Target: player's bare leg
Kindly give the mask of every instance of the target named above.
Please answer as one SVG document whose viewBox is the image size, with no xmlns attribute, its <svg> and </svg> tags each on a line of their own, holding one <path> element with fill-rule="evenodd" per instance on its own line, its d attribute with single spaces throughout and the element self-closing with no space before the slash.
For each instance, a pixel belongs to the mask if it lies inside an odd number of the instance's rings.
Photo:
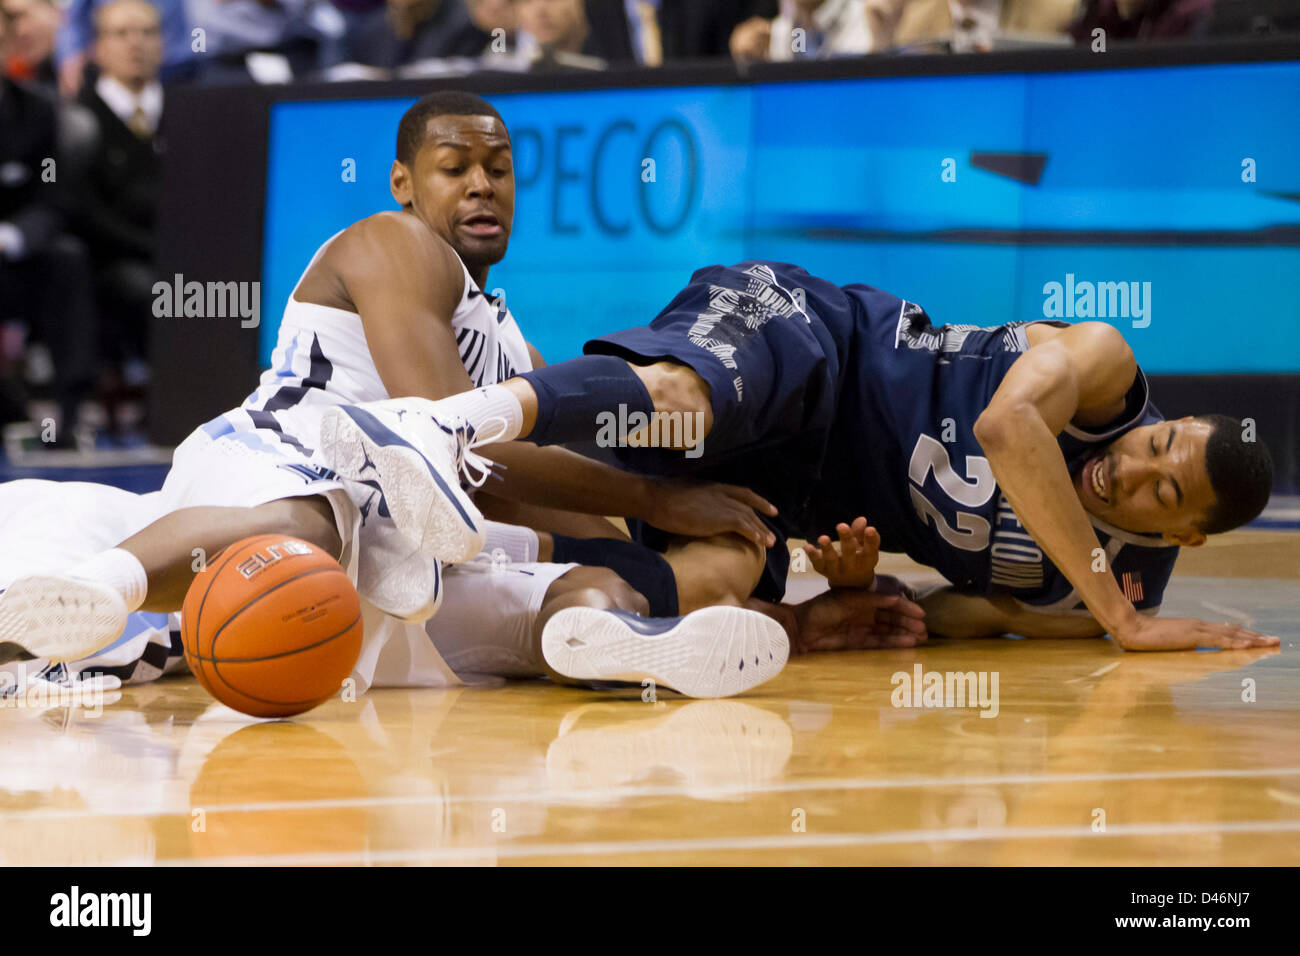
<svg viewBox="0 0 1300 956">
<path fill-rule="evenodd" d="M 168 612 L 179 610 L 189 585 L 205 561 L 239 539 L 266 533 L 281 533 L 305 539 L 338 557 L 342 547 L 330 504 L 321 497 L 283 499 L 250 508 L 191 508 L 168 514 L 113 549 L 101 553 L 61 574 L 34 575 L 16 580 L 0 594 L 0 662 L 36 656 L 56 661 L 76 660 L 95 653 L 121 635 L 128 614 L 137 610 Z"/>
<path fill-rule="evenodd" d="M 754 543 L 734 534 L 724 534 L 703 538 L 674 537 L 664 556 L 673 570 L 677 585 L 679 611 L 685 613 L 711 606 L 743 607 L 759 581 L 764 568 L 766 552 Z"/>
<path fill-rule="evenodd" d="M 119 545 L 121 549 L 133 554 L 144 568 L 148 583 L 147 593 L 138 610 L 168 613 L 179 609 L 196 574 L 224 548 L 245 538 L 266 534 L 282 534 L 308 541 L 338 559 L 342 550 L 342 539 L 336 526 L 333 509 L 328 500 L 320 495 L 277 500 L 253 507 L 198 507 L 182 509 L 166 515 Z"/>
</svg>

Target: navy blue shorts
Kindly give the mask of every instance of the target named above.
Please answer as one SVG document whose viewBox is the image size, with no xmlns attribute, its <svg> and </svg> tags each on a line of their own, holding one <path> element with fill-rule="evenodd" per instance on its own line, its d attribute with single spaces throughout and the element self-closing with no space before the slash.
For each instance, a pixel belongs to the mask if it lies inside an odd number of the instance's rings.
<svg viewBox="0 0 1300 956">
<path fill-rule="evenodd" d="M 782 513 L 771 525 L 778 533 L 778 543 L 770 552 L 760 598 L 780 600 L 789 559 L 785 536 L 799 534 L 810 496 L 819 476 L 839 396 L 841 365 L 853 327 L 853 305 L 839 288 L 792 265 L 748 261 L 731 267 L 712 266 L 701 269 L 648 326 L 623 331 L 586 342 L 585 353 L 614 355 L 639 365 L 668 359 L 691 367 L 710 387 L 714 423 L 700 456 L 692 459 L 678 449 L 618 448 L 613 455 L 628 470 L 658 475 L 689 476 L 747 486 L 772 501 Z M 665 537 L 637 523 L 633 537 L 661 548 Z"/>
</svg>

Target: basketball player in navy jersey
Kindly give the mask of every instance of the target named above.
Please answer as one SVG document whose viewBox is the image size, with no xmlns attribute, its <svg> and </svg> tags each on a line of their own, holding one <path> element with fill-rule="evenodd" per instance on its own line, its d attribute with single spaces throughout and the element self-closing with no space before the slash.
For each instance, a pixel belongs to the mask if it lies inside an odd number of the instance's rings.
<svg viewBox="0 0 1300 956">
<path fill-rule="evenodd" d="M 953 585 L 927 603 L 927 623 L 932 633 L 958 635 L 1012 632 L 1033 637 L 1110 635 L 1127 650 L 1270 646 L 1278 640 L 1234 625 L 1154 617 L 1179 548 L 1246 523 L 1263 511 L 1271 488 L 1271 460 L 1262 443 L 1243 441 L 1240 423 L 1214 416 L 1165 421 L 1150 402 L 1146 379 L 1118 330 L 1100 323 L 1018 322 L 994 328 L 934 326 L 920 306 L 866 285 L 836 286 L 793 265 L 751 262 L 701 269 L 651 324 L 588 342 L 585 356 L 437 403 L 389 402 L 381 413 L 478 420 L 489 407 L 498 417 L 512 399 L 505 436 L 544 444 L 593 439 L 600 415 L 623 406 L 628 413 L 699 415 L 703 448 L 643 448 L 645 434 L 626 436 L 616 456 L 638 471 L 745 483 L 781 509 L 766 519 L 776 533 L 815 540 L 852 516 L 871 515 L 884 550 L 901 551 L 941 572 Z M 739 552 L 728 567 L 736 591 L 775 601 L 783 591 L 788 553 L 780 546 Z M 365 448 L 373 439 L 341 409 L 325 425 L 334 442 Z M 662 546 L 665 530 L 640 525 L 635 537 Z M 842 539 L 860 550 L 865 520 Z"/>
</svg>

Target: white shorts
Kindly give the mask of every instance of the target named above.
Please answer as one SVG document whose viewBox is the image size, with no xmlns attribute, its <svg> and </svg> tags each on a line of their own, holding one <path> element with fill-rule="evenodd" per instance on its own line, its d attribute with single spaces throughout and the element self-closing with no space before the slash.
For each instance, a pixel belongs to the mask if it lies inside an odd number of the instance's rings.
<svg viewBox="0 0 1300 956">
<path fill-rule="evenodd" d="M 0 483 L 0 587 L 4 587 L 20 576 L 67 569 L 68 565 L 114 547 L 164 514 L 160 494 L 140 495 L 109 486 L 90 483 L 25 479 Z"/>
<path fill-rule="evenodd" d="M 317 495 L 327 498 L 334 511 L 335 523 L 344 545 L 340 562 L 356 584 L 358 562 L 354 546 L 361 524 L 360 503 L 354 502 L 344 484 L 306 452 L 318 445 L 320 418 L 330 406 L 312 405 L 259 414 L 271 427 L 254 427 L 248 412 L 237 408 L 196 429 L 174 452 L 172 465 L 160 494 L 162 506 L 167 512 L 190 507 L 253 507 L 276 500 Z"/>
<path fill-rule="evenodd" d="M 536 618 L 551 585 L 577 564 L 521 563 L 499 563 L 482 554 L 476 560 L 448 568 L 444 578 L 444 597 L 438 614 L 426 624 L 428 635 L 448 666 L 466 683 L 478 675 L 519 678 L 542 676 L 545 672 L 539 645 L 532 637 Z"/>
<path fill-rule="evenodd" d="M 438 614 L 423 625 L 411 625 L 384 614 L 362 600 L 365 641 L 352 675 L 358 694 L 372 687 L 444 687 L 496 677 L 539 677 L 544 671 L 531 635 L 536 616 L 552 583 L 576 565 L 517 562 L 518 554 L 505 564 L 482 554 L 477 560 L 445 569 L 443 602 Z M 33 571 L 64 571 L 74 564 L 121 542 L 164 514 L 164 493 L 139 495 L 106 485 L 44 481 L 17 481 L 0 484 L 0 588 Z M 201 488 L 193 501 L 214 506 L 247 506 L 283 497 L 319 493 L 328 482 L 286 482 L 275 463 L 267 464 L 223 442 L 191 436 L 176 454 L 186 467 L 184 487 L 169 474 L 168 487 Z M 133 683 L 149 680 L 183 666 L 178 643 L 179 616 L 137 613 L 131 615 L 125 635 L 97 655 L 67 666 L 70 671 L 101 670 Z M 203 474 L 203 462 L 224 474 L 224 482 Z M 247 501 L 229 490 L 243 486 Z"/>
<path fill-rule="evenodd" d="M 38 480 L 18 480 L 0 484 L 0 588 L 5 588 L 17 578 L 43 572 L 58 573 L 121 543 L 164 514 L 160 493 L 141 495 L 100 484 Z M 118 676 L 125 682 L 149 681 L 169 671 L 184 669 L 179 639 L 179 615 L 140 613 L 130 615 L 125 631 L 117 640 L 88 659 L 63 665 L 72 674 L 89 669 Z M 4 664 L 0 669 L 16 676 L 45 671 L 50 662 L 41 660 Z"/>
</svg>

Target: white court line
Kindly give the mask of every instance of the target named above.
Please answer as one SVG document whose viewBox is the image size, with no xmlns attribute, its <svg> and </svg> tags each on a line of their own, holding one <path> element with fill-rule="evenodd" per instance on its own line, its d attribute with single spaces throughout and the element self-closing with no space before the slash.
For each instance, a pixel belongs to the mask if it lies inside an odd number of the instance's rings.
<svg viewBox="0 0 1300 956">
<path fill-rule="evenodd" d="M 1037 774 L 879 779 L 875 778 L 825 778 L 785 782 L 762 786 L 744 784 L 695 788 L 683 787 L 618 787 L 582 790 L 574 789 L 482 795 L 427 794 L 404 796 L 197 805 L 207 813 L 269 812 L 429 805 L 539 803 L 562 805 L 567 803 L 586 804 L 596 800 L 666 797 L 704 799 L 823 790 L 847 791 L 1077 783 L 1289 776 L 1300 776 L 1300 767 L 1188 770 L 1112 773 Z M 196 805 L 187 804 L 177 809 L 139 807 L 118 809 L 45 809 L 0 813 L 0 821 L 50 819 L 117 818 L 189 815 Z"/>
<path fill-rule="evenodd" d="M 538 844 L 505 844 L 347 853 L 297 854 L 202 858 L 156 861 L 161 866 L 256 866 L 347 865 L 419 862 L 460 861 L 471 856 L 486 856 L 494 859 L 563 856 L 596 856 L 719 851 L 740 851 L 894 845 L 926 842 L 959 843 L 1013 840 L 1178 836 L 1205 834 L 1243 834 L 1300 832 L 1300 820 L 1274 821 L 1254 820 L 1248 821 L 1188 823 L 1110 824 L 1104 832 L 1094 832 L 1089 824 L 1066 826 L 931 829 L 866 833 L 762 835 L 745 837 Z"/>
</svg>

